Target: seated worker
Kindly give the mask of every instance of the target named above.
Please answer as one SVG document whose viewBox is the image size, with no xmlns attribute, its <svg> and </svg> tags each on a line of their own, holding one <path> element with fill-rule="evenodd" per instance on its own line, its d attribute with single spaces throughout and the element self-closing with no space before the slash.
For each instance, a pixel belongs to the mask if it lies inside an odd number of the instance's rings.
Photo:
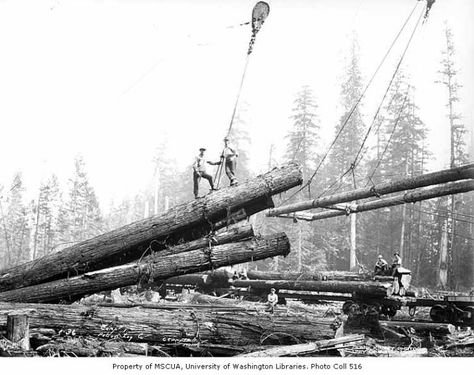
<svg viewBox="0 0 474 375">
<path fill-rule="evenodd" d="M 278 295 L 274 292 L 276 291 L 275 288 L 271 288 L 270 291 L 270 292 L 267 297 L 268 309 L 266 310 L 273 314 L 275 305 L 278 303 Z"/>
<path fill-rule="evenodd" d="M 388 274 L 388 264 L 383 258 L 381 254 L 380 256 L 379 254 L 378 259 L 375 264 L 374 271 L 374 275 L 379 275 L 383 276 Z"/>
</svg>

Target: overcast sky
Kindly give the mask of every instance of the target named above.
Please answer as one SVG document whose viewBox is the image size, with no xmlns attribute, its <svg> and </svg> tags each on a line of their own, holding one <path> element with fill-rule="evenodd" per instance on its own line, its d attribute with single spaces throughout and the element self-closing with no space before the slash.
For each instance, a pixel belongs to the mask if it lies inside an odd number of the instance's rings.
<svg viewBox="0 0 474 375">
<path fill-rule="evenodd" d="M 188 165 L 199 147 L 207 147 L 210 156 L 219 154 L 232 111 L 245 60 L 251 27 L 238 25 L 249 20 L 255 0 L 121 1 L 0 0 L 0 125 L 1 129 L 0 158 L 0 185 L 9 186 L 15 171 L 22 171 L 30 194 L 34 195 L 40 180 L 55 172 L 64 183 L 71 176 L 74 156 L 80 153 L 84 156 L 91 181 L 103 205 L 136 193 L 147 184 L 152 176 L 151 162 L 156 148 L 164 139 L 181 169 Z M 295 94 L 302 85 L 309 84 L 315 93 L 324 140 L 329 142 L 341 113 L 339 98 L 340 86 L 353 32 L 358 35 L 362 74 L 367 82 L 413 7 L 418 3 L 412 20 L 370 89 L 362 107 L 368 123 L 372 117 L 424 3 L 413 0 L 273 0 L 269 17 L 258 36 L 250 61 L 241 97 L 247 108 L 243 115 L 252 138 L 251 165 L 255 172 L 264 171 L 270 146 L 273 142 L 279 155 L 284 149 L 283 137 L 290 126 L 289 117 Z M 449 148 L 449 127 L 444 106 L 446 99 L 443 87 L 435 82 L 444 43 L 444 20 L 452 27 L 461 84 L 459 109 L 468 128 L 473 128 L 474 68 L 474 3 L 470 0 L 436 0 L 427 23 L 418 29 L 405 60 L 404 68 L 412 77 L 421 118 L 430 128 L 430 147 L 436 158 L 431 168 L 447 167 Z"/>
</svg>

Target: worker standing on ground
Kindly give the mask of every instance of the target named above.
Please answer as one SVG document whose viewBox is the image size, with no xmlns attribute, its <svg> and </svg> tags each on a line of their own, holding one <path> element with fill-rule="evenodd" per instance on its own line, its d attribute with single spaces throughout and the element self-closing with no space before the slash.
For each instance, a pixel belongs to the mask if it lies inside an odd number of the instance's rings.
<svg viewBox="0 0 474 375">
<path fill-rule="evenodd" d="M 217 165 L 221 164 L 221 162 L 214 162 L 206 161 L 204 154 L 206 150 L 205 148 L 200 148 L 198 156 L 196 156 L 193 166 L 193 173 L 194 191 L 194 195 L 197 200 L 199 192 L 199 184 L 201 177 L 207 179 L 212 191 L 216 190 L 213 183 L 213 177 L 206 172 L 206 164 Z"/>
<path fill-rule="evenodd" d="M 237 180 L 235 175 L 237 158 L 238 157 L 238 153 L 235 148 L 229 146 L 229 138 L 225 136 L 224 141 L 225 146 L 221 157 L 223 160 L 226 174 L 230 182 L 230 186 L 237 185 Z"/>
<path fill-rule="evenodd" d="M 392 271 L 391 269 L 392 276 L 395 276 L 396 273 L 398 268 L 402 266 L 401 265 L 402 260 L 398 252 L 396 252 L 393 254 L 394 256 L 392 263 Z"/>
<path fill-rule="evenodd" d="M 278 296 L 275 292 L 277 291 L 273 288 L 272 289 L 271 287 L 270 292 L 267 297 L 268 309 L 266 310 L 273 314 L 274 310 L 274 308 L 278 302 Z"/>
<path fill-rule="evenodd" d="M 381 254 L 380 256 L 379 254 L 378 259 L 375 264 L 374 273 L 376 275 L 380 275 L 382 276 L 387 275 L 388 271 L 388 263 L 383 258 Z"/>
</svg>

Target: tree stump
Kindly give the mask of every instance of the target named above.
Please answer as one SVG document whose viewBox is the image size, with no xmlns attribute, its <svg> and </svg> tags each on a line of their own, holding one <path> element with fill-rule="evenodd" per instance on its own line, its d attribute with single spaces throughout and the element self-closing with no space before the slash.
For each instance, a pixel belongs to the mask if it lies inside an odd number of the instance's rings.
<svg viewBox="0 0 474 375">
<path fill-rule="evenodd" d="M 30 350 L 29 331 L 29 322 L 28 315 L 24 313 L 15 312 L 7 315 L 7 339 L 18 345 L 21 349 L 26 351 Z"/>
</svg>

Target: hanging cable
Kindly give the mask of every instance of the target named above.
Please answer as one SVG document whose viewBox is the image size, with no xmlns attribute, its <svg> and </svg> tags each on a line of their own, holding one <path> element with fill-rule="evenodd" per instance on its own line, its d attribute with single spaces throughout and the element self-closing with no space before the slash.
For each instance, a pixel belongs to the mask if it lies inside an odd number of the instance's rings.
<svg viewBox="0 0 474 375">
<path fill-rule="evenodd" d="M 362 143 L 353 161 L 350 166 L 339 179 L 342 183 L 342 179 L 351 171 L 354 177 L 354 171 L 361 161 L 362 157 L 358 159 L 362 151 L 375 122 L 379 114 L 383 104 L 403 61 L 407 51 L 409 47 L 417 29 L 424 14 L 424 9 L 417 21 L 404 50 L 392 75 L 391 79 L 387 87 L 375 113 L 372 122 L 367 131 L 364 138 Z M 406 102 L 407 101 L 409 86 L 402 105 L 402 109 L 399 114 L 395 125 L 393 131 L 395 130 L 396 125 L 399 121 Z M 317 198 L 319 198 L 324 195 L 320 194 Z"/>
<path fill-rule="evenodd" d="M 401 28 L 392 42 L 389 48 L 378 65 L 364 89 L 349 112 L 340 129 L 319 163 L 315 171 L 306 183 L 302 186 L 294 193 L 281 204 L 284 204 L 290 200 L 305 188 L 310 185 L 312 181 L 317 174 L 342 132 L 349 121 L 352 115 L 365 95 L 368 89 L 371 85 L 375 77 L 384 63 L 389 54 L 409 21 L 418 5 L 418 2 L 417 2 L 404 22 Z"/>
</svg>

